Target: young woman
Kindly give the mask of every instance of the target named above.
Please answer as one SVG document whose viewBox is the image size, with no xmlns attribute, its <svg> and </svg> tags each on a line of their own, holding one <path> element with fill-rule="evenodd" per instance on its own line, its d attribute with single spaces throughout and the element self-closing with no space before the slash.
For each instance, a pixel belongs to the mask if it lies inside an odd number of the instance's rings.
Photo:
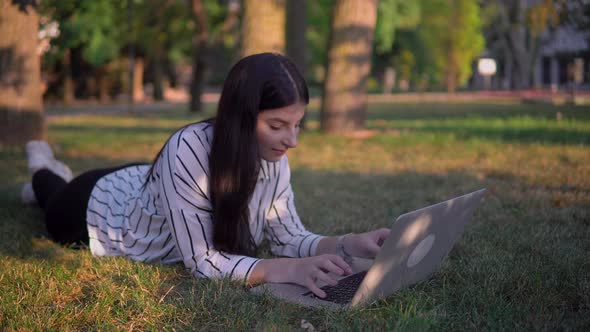
<svg viewBox="0 0 590 332">
<path fill-rule="evenodd" d="M 60 243 L 85 243 L 95 256 L 125 256 L 142 262 L 171 263 L 182 261 L 195 277 L 225 277 L 243 279 L 249 286 L 264 282 L 295 283 L 305 286 L 321 298 L 326 294 L 317 286 L 320 281 L 333 285 L 337 283 L 328 273 L 344 275 L 352 272 L 345 259 L 349 256 L 373 257 L 378 253 L 380 245 L 389 234 L 389 230 L 382 229 L 360 234 L 348 234 L 338 237 L 324 237 L 306 230 L 296 212 L 286 151 L 296 147 L 299 125 L 309 101 L 308 91 L 304 79 L 288 59 L 278 54 L 265 53 L 244 57 L 231 70 L 224 84 L 216 117 L 211 120 L 191 124 L 177 131 L 165 144 L 151 165 L 133 165 L 87 172 L 73 179 L 67 166 L 55 160 L 47 142 L 31 141 L 27 146 L 29 169 L 33 176 L 32 187 L 24 187 L 23 197 L 36 200 L 45 211 L 47 228 L 52 237 Z M 290 258 L 260 259 L 255 257 L 257 247 L 264 238 L 269 239 L 274 255 Z"/>
</svg>

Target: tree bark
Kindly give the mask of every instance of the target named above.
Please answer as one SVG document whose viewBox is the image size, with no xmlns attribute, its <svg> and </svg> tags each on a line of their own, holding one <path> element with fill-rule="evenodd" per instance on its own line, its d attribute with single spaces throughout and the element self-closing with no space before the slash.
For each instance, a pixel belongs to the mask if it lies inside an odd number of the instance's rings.
<svg viewBox="0 0 590 332">
<path fill-rule="evenodd" d="M 447 54 L 446 77 L 446 83 L 447 93 L 454 94 L 456 90 L 456 85 L 458 73 L 458 66 L 456 53 L 456 44 L 455 40 L 456 38 L 452 33 L 449 39 L 447 47 Z M 460 15 L 457 12 L 457 5 L 455 0 L 451 0 L 451 17 L 449 17 L 450 22 L 449 28 L 452 29 L 452 25 L 458 23 L 460 19 Z"/>
<path fill-rule="evenodd" d="M 153 62 L 153 99 L 159 101 L 164 100 L 163 87 L 163 80 L 162 57 L 156 56 Z"/>
<path fill-rule="evenodd" d="M 285 45 L 285 24 L 286 14 L 285 12 L 286 0 L 244 0 L 244 10 L 242 32 L 243 33 L 241 54 L 243 57 L 249 55 L 264 52 L 271 52 L 284 53 Z"/>
<path fill-rule="evenodd" d="M 37 38 L 39 17 L 35 7 L 29 3 L 24 2 L 19 5 L 11 0 L 0 0 L 0 52 L 0 144 L 22 144 L 32 139 L 43 139 L 45 135 L 45 126 L 44 122 L 40 75 L 40 58 L 36 52 L 38 42 Z"/>
<path fill-rule="evenodd" d="M 305 77 L 307 66 L 306 29 L 307 27 L 306 0 L 287 0 L 286 48 L 287 56 L 292 60 L 303 77 Z M 300 124 L 300 128 L 304 129 L 305 127 L 306 117 L 304 117 Z"/>
<path fill-rule="evenodd" d="M 303 76 L 306 70 L 307 51 L 306 32 L 307 25 L 306 4 L 306 0 L 287 0 L 286 48 L 287 55 L 295 64 Z"/>
<path fill-rule="evenodd" d="M 447 93 L 452 94 L 454 94 L 456 91 L 457 71 L 452 59 L 449 57 L 446 77 L 446 81 Z"/>
<path fill-rule="evenodd" d="M 99 95 L 99 102 L 102 103 L 108 103 L 110 100 L 110 79 L 108 76 L 108 71 L 104 65 L 104 68 L 102 68 L 98 69 L 97 74 L 98 85 Z"/>
<path fill-rule="evenodd" d="M 140 57 L 136 57 L 134 61 L 133 78 L 133 103 L 144 101 L 143 83 L 144 63 L 144 59 Z"/>
<path fill-rule="evenodd" d="M 203 110 L 201 99 L 205 84 L 209 50 L 208 44 L 209 38 L 208 20 L 207 13 L 202 0 L 192 0 L 192 8 L 198 30 L 198 34 L 193 41 L 193 59 L 192 78 L 190 86 L 190 92 L 191 98 L 189 108 L 190 112 L 199 112 Z"/>
<path fill-rule="evenodd" d="M 513 74 L 511 77 L 510 87 L 517 89 L 525 89 L 531 87 L 532 77 L 532 70 L 534 65 L 539 59 L 539 54 L 538 50 L 540 41 L 539 37 L 532 34 L 528 26 L 526 10 L 529 8 L 525 0 L 508 1 L 506 0 L 501 3 L 504 8 L 500 11 L 501 17 L 501 23 L 499 27 L 502 31 L 503 44 L 508 52 L 510 53 L 513 67 Z"/>
<path fill-rule="evenodd" d="M 62 62 L 64 76 L 63 95 L 63 103 L 66 105 L 71 105 L 75 100 L 75 94 L 74 89 L 75 85 L 72 76 L 71 51 L 70 49 L 65 49 L 64 56 Z"/>
<path fill-rule="evenodd" d="M 189 107 L 190 111 L 197 112 L 201 111 L 203 108 L 201 97 L 206 85 L 210 71 L 210 67 L 217 48 L 227 34 L 231 34 L 236 27 L 239 19 L 240 4 L 240 0 L 228 0 L 228 12 L 217 36 L 213 37 L 210 32 L 207 12 L 202 0 L 192 0 L 191 5 L 195 20 L 198 29 L 198 33 L 193 42 L 193 67 L 191 84 L 190 89 L 191 99 Z"/>
<path fill-rule="evenodd" d="M 377 15 L 377 0 L 337 0 L 334 7 L 329 49 L 328 54 L 326 76 L 323 87 L 323 97 L 321 111 L 321 130 L 330 133 L 351 131 L 364 128 L 366 119 L 367 99 L 367 81 L 370 69 L 372 46 Z"/>
</svg>

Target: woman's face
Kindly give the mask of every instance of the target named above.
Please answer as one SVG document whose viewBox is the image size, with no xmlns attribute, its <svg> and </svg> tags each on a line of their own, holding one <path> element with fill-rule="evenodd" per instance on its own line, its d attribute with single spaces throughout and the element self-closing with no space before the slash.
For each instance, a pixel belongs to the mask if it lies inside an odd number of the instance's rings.
<svg viewBox="0 0 590 332">
<path fill-rule="evenodd" d="M 296 103 L 285 107 L 263 111 L 258 114 L 256 130 L 259 152 L 262 158 L 268 161 L 272 162 L 280 160 L 289 148 L 295 148 L 297 144 L 297 137 L 299 133 L 299 126 L 305 111 L 305 104 L 301 103 Z"/>
</svg>

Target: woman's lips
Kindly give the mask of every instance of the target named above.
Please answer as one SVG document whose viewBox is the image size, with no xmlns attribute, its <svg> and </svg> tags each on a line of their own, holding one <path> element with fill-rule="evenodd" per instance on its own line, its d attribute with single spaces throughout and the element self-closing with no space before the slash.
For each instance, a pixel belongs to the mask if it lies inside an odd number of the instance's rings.
<svg viewBox="0 0 590 332">
<path fill-rule="evenodd" d="M 274 153 L 278 155 L 282 155 L 286 153 L 286 150 L 274 149 L 274 148 L 272 149 Z"/>
</svg>

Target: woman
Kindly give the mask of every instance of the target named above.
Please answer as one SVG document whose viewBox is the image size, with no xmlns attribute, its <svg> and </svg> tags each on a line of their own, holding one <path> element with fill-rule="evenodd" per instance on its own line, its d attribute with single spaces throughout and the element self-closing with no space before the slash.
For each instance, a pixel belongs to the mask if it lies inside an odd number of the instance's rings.
<svg viewBox="0 0 590 332">
<path fill-rule="evenodd" d="M 71 174 L 67 166 L 55 160 L 47 143 L 38 141 L 27 144 L 29 168 L 33 175 L 32 188 L 36 199 L 45 211 L 48 231 L 59 243 L 86 243 L 94 256 L 126 256 L 137 261 L 167 263 L 182 261 L 195 277 L 227 277 L 244 280 L 249 286 L 264 282 L 288 282 L 303 285 L 321 298 L 326 295 L 317 285 L 322 281 L 332 285 L 338 283 L 328 273 L 344 275 L 352 272 L 345 260 L 348 256 L 375 257 L 383 240 L 390 234 L 386 228 L 359 234 L 349 234 L 338 237 L 325 237 L 306 231 L 296 213 L 286 152 L 297 145 L 299 126 L 309 100 L 308 91 L 304 79 L 288 59 L 278 54 L 265 53 L 244 57 L 231 70 L 224 84 L 216 118 L 186 126 L 173 134 L 158 154 L 152 165 L 133 165 L 87 172 L 69 182 Z M 255 258 L 256 248 L 264 238 L 270 240 L 272 253 L 289 258 L 263 259 Z"/>
</svg>

